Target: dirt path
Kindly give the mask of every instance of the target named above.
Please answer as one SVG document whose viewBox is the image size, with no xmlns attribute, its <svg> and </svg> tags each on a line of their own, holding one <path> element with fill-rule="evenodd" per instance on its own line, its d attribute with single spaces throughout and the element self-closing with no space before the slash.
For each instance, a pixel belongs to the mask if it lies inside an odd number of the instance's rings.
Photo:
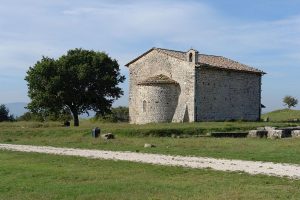
<svg viewBox="0 0 300 200">
<path fill-rule="evenodd" d="M 137 162 L 155 164 L 159 165 L 178 166 L 193 168 L 210 168 L 215 170 L 226 171 L 240 171 L 245 172 L 251 174 L 263 174 L 271 176 L 277 176 L 282 177 L 284 176 L 290 178 L 300 179 L 300 165 L 286 164 L 285 163 L 279 164 L 269 162 L 247 161 L 238 160 L 220 159 L 209 158 L 203 157 L 196 157 L 174 156 L 155 154 L 142 153 L 128 152 L 110 151 L 94 150 L 80 149 L 66 148 L 60 148 L 45 146 L 18 145 L 8 144 L 0 144 L 0 150 L 5 150 L 25 152 L 31 152 L 51 154 L 74 156 L 87 157 L 87 158 L 100 159 L 119 160 Z"/>
</svg>

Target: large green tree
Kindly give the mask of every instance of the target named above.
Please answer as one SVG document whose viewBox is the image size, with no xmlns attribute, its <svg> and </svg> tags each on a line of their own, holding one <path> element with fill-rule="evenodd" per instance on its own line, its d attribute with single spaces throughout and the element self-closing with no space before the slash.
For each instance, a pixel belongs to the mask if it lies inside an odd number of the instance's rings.
<svg viewBox="0 0 300 200">
<path fill-rule="evenodd" d="M 79 115 L 92 110 L 99 114 L 103 115 L 110 112 L 111 106 L 114 100 L 120 97 L 123 93 L 122 89 L 117 85 L 125 80 L 125 77 L 120 74 L 119 64 L 116 60 L 109 57 L 106 53 L 80 49 L 75 49 L 73 50 L 69 50 L 66 55 L 64 55 L 57 59 L 46 57 L 44 57 L 28 70 L 25 79 L 28 83 L 28 96 L 32 99 L 27 108 L 32 112 L 37 113 L 59 113 L 65 110 L 70 110 L 73 116 L 74 122 L 74 126 L 79 126 Z"/>
</svg>

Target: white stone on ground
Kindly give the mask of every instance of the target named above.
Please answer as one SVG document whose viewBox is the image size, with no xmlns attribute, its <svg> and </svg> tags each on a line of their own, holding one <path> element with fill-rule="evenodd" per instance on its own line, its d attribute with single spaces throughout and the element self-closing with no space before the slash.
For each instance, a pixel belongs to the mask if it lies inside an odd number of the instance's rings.
<svg viewBox="0 0 300 200">
<path fill-rule="evenodd" d="M 262 174 L 271 176 L 275 176 L 291 178 L 300 179 L 300 165 L 283 163 L 278 163 L 254 161 L 233 160 L 225 159 L 219 159 L 203 157 L 198 157 L 176 156 L 165 155 L 144 153 L 126 152 L 114 151 L 92 150 L 83 149 L 65 148 L 59 148 L 47 146 L 16 145 L 12 144 L 0 144 L 0 149 L 5 150 L 25 152 L 31 152 L 51 154 L 74 156 L 78 156 L 83 157 L 97 159 L 119 160 L 154 164 L 172 166 L 177 166 L 193 168 L 210 168 L 215 170 L 226 171 L 240 171 L 245 172 L 251 174 Z"/>
<path fill-rule="evenodd" d="M 293 137 L 300 137 L 300 130 L 295 130 L 294 131 L 293 130 L 291 134 L 292 136 Z"/>
</svg>

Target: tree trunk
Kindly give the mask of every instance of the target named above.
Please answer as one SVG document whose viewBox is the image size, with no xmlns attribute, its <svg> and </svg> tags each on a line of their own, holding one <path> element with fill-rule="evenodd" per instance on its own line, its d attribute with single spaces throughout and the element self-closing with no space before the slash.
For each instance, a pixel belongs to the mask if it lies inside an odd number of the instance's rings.
<svg viewBox="0 0 300 200">
<path fill-rule="evenodd" d="M 74 126 L 79 126 L 79 119 L 77 109 L 71 108 L 73 109 L 70 109 L 72 113 L 74 122 Z"/>
<path fill-rule="evenodd" d="M 79 118 L 77 113 L 75 114 L 73 113 L 74 122 L 74 126 L 79 126 Z"/>
</svg>

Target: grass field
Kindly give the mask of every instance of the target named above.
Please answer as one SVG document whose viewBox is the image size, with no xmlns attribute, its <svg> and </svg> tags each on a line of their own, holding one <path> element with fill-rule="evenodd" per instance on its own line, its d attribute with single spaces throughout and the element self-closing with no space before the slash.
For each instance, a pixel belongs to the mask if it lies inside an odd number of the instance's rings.
<svg viewBox="0 0 300 200">
<path fill-rule="evenodd" d="M 265 123 L 237 122 L 224 122 L 204 123 L 182 124 L 167 124 L 138 126 L 125 124 L 93 124 L 87 121 L 82 123 L 82 127 L 74 128 L 59 127 L 57 123 L 42 124 L 32 123 L 0 123 L 0 143 L 43 145 L 61 147 L 68 147 L 111 150 L 132 151 L 178 155 L 188 155 L 235 159 L 267 161 L 293 163 L 300 164 L 300 139 L 293 139 L 293 138 L 278 140 L 261 139 L 239 138 L 221 138 L 199 137 L 180 138 L 180 139 L 168 137 L 144 137 L 128 134 L 131 130 L 136 131 L 159 129 L 165 127 L 171 130 L 181 125 L 183 130 L 185 128 L 199 129 L 209 131 L 216 129 L 224 129 L 228 128 L 238 130 L 239 128 L 246 129 L 265 125 Z M 91 128 L 97 126 L 101 127 L 104 132 L 110 131 L 116 134 L 116 139 L 107 141 L 100 139 L 93 139 L 90 134 Z M 144 143 L 151 143 L 156 145 L 156 148 L 144 148 Z M 285 126 L 290 125 L 285 123 L 268 123 L 268 125 L 276 125 Z"/>
<path fill-rule="evenodd" d="M 210 132 L 219 131 L 242 131 L 246 130 L 253 129 L 260 126 L 294 126 L 298 124 L 296 123 L 267 122 L 211 122 L 189 123 L 167 123 L 151 124 L 137 125 L 125 123 L 107 123 L 93 122 L 89 120 L 82 120 L 80 126 L 72 129 L 75 130 L 86 131 L 90 132 L 92 128 L 97 126 L 101 128 L 102 131 L 107 132 L 113 132 L 120 135 L 127 136 L 170 136 L 172 132 L 174 133 L 190 135 L 202 135 Z M 44 123 L 38 122 L 0 122 L 0 129 L 4 131 L 7 130 L 30 130 L 28 131 L 35 130 L 38 128 L 50 128 L 54 131 L 60 129 L 61 123 L 57 122 L 48 122 Z M 161 132 L 162 135 L 160 135 L 160 130 Z"/>
<path fill-rule="evenodd" d="M 253 176 L 241 173 L 218 172 L 210 170 L 202 170 L 173 167 L 158 166 L 143 164 L 102 160 L 93 160 L 75 157 L 68 157 L 28 153 L 23 153 L 0 151 L 0 199 L 93 199 L 206 199 L 262 199 L 266 200 L 271 199 L 300 199 L 300 180 L 290 180 L 282 178 L 270 177 L 261 175 Z"/>
<path fill-rule="evenodd" d="M 0 151 L 0 199 L 265 199 L 300 199 L 300 180 L 290 180 L 282 178 L 259 175 L 253 176 L 242 173 L 219 172 L 207 169 L 192 169 L 176 167 L 157 166 L 146 164 L 133 163 L 120 161 L 94 160 L 84 158 L 41 154 Z M 15 123 L 0 123 L 0 143 L 25 144 L 96 149 L 144 152 L 177 155 L 190 155 L 249 160 L 255 160 L 294 163 L 300 164 L 300 139 L 285 139 L 279 140 L 240 138 L 230 138 L 196 137 L 192 135 L 204 135 L 209 132 L 216 131 L 243 131 L 266 125 L 273 126 L 294 126 L 298 123 L 250 122 L 220 122 L 168 124 L 131 125 L 123 123 L 109 124 L 93 123 L 87 120 L 82 122 L 80 127 L 61 127 L 60 123 L 19 122 Z M 95 139 L 91 137 L 91 129 L 97 126 L 104 132 L 111 132 L 116 135 L 116 139 L 112 140 Z M 186 138 L 156 137 L 160 135 L 169 136 L 175 130 L 176 134 L 191 135 Z M 157 148 L 144 148 L 145 143 L 157 144 Z"/>
<path fill-rule="evenodd" d="M 262 115 L 262 118 L 265 119 L 268 117 L 270 121 L 277 122 L 287 121 L 291 121 L 295 119 L 296 119 L 300 120 L 300 110 L 284 109 L 280 110 L 276 110 Z"/>
</svg>

